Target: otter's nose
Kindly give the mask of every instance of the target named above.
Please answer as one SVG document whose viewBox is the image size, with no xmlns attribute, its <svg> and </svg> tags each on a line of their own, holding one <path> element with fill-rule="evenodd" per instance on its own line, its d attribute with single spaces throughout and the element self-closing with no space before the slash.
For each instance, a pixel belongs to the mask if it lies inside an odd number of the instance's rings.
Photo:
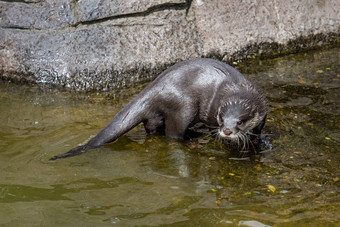
<svg viewBox="0 0 340 227">
<path fill-rule="evenodd" d="M 232 131 L 228 128 L 224 129 L 223 128 L 223 133 L 228 136 L 232 134 Z"/>
</svg>

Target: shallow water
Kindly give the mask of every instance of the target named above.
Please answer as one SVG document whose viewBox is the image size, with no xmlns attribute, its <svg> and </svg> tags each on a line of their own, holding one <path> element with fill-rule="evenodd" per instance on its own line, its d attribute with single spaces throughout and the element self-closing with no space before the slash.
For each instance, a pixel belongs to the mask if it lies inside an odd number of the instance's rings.
<svg viewBox="0 0 340 227">
<path fill-rule="evenodd" d="M 270 112 L 264 131 L 272 139 L 273 150 L 253 157 L 249 161 L 232 160 L 235 154 L 218 142 L 205 136 L 198 139 L 205 142 L 202 148 L 192 150 L 163 136 L 147 136 L 140 126 L 111 144 L 76 157 L 54 161 L 47 160 L 54 155 L 60 154 L 88 140 L 98 133 L 127 102 L 146 85 L 115 93 L 97 93 L 77 94 L 57 89 L 0 82 L 0 224 L 15 226 L 21 225 L 30 226 L 131 226 L 142 225 L 151 226 L 164 225 L 187 226 L 318 226 L 336 226 L 340 220 L 339 150 L 340 142 L 339 120 L 340 68 L 340 48 L 334 48 L 329 50 L 316 51 L 268 60 L 257 60 L 236 65 L 245 75 L 263 89 L 270 103 Z"/>
</svg>

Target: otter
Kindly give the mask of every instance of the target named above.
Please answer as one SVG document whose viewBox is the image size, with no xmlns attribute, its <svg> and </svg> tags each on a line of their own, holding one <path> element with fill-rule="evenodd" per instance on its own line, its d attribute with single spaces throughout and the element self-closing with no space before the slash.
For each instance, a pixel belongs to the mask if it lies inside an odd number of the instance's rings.
<svg viewBox="0 0 340 227">
<path fill-rule="evenodd" d="M 144 127 L 147 133 L 151 134 L 156 132 L 160 129 L 164 129 L 166 136 L 176 140 L 183 141 L 189 128 L 197 123 L 202 123 L 208 127 L 218 131 L 217 135 L 225 140 L 234 141 L 246 141 L 248 131 L 253 135 L 260 135 L 265 122 L 268 109 L 266 99 L 263 93 L 242 75 L 239 71 L 227 64 L 216 60 L 205 58 L 198 58 L 177 63 L 164 71 L 150 84 L 144 89 L 118 113 L 114 117 L 108 125 L 86 144 L 72 149 L 66 153 L 54 156 L 51 160 L 78 155 L 88 151 L 105 145 L 115 140 L 139 124 L 144 122 Z"/>
</svg>

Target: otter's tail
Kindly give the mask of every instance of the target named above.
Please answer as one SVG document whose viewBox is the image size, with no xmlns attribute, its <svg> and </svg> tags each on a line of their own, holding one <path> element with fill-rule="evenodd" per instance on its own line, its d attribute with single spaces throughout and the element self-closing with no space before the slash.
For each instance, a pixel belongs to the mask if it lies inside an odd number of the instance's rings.
<svg viewBox="0 0 340 227">
<path fill-rule="evenodd" d="M 54 156 L 49 160 L 55 160 L 57 159 L 70 157 L 82 154 L 90 150 L 107 144 L 115 140 L 122 135 L 129 131 L 143 121 L 144 121 L 149 107 L 149 100 L 144 99 L 145 95 L 144 96 L 140 94 L 140 95 L 126 105 L 111 121 L 104 129 L 93 138 L 85 145 L 79 146 L 63 154 Z"/>
<path fill-rule="evenodd" d="M 63 154 L 53 156 L 53 157 L 48 160 L 54 160 L 64 158 L 70 157 L 74 156 L 79 155 L 86 152 L 87 150 L 86 146 L 84 145 L 71 149 L 70 151 L 69 151 Z"/>
</svg>

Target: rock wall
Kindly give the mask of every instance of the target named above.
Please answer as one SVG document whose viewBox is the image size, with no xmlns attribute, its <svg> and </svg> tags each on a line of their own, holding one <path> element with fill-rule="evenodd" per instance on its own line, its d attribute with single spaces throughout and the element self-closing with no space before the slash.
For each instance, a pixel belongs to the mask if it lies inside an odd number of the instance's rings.
<svg viewBox="0 0 340 227">
<path fill-rule="evenodd" d="M 287 53 L 313 46 L 338 43 L 340 31 L 340 0 L 276 0 L 272 1 L 256 0 L 225 1 L 217 0 L 91 0 L 0 0 L 0 78 L 18 82 L 50 83 L 79 90 L 109 90 L 151 79 L 166 67 L 177 61 L 197 57 L 214 57 L 228 61 L 247 58 L 256 55 Z"/>
</svg>

